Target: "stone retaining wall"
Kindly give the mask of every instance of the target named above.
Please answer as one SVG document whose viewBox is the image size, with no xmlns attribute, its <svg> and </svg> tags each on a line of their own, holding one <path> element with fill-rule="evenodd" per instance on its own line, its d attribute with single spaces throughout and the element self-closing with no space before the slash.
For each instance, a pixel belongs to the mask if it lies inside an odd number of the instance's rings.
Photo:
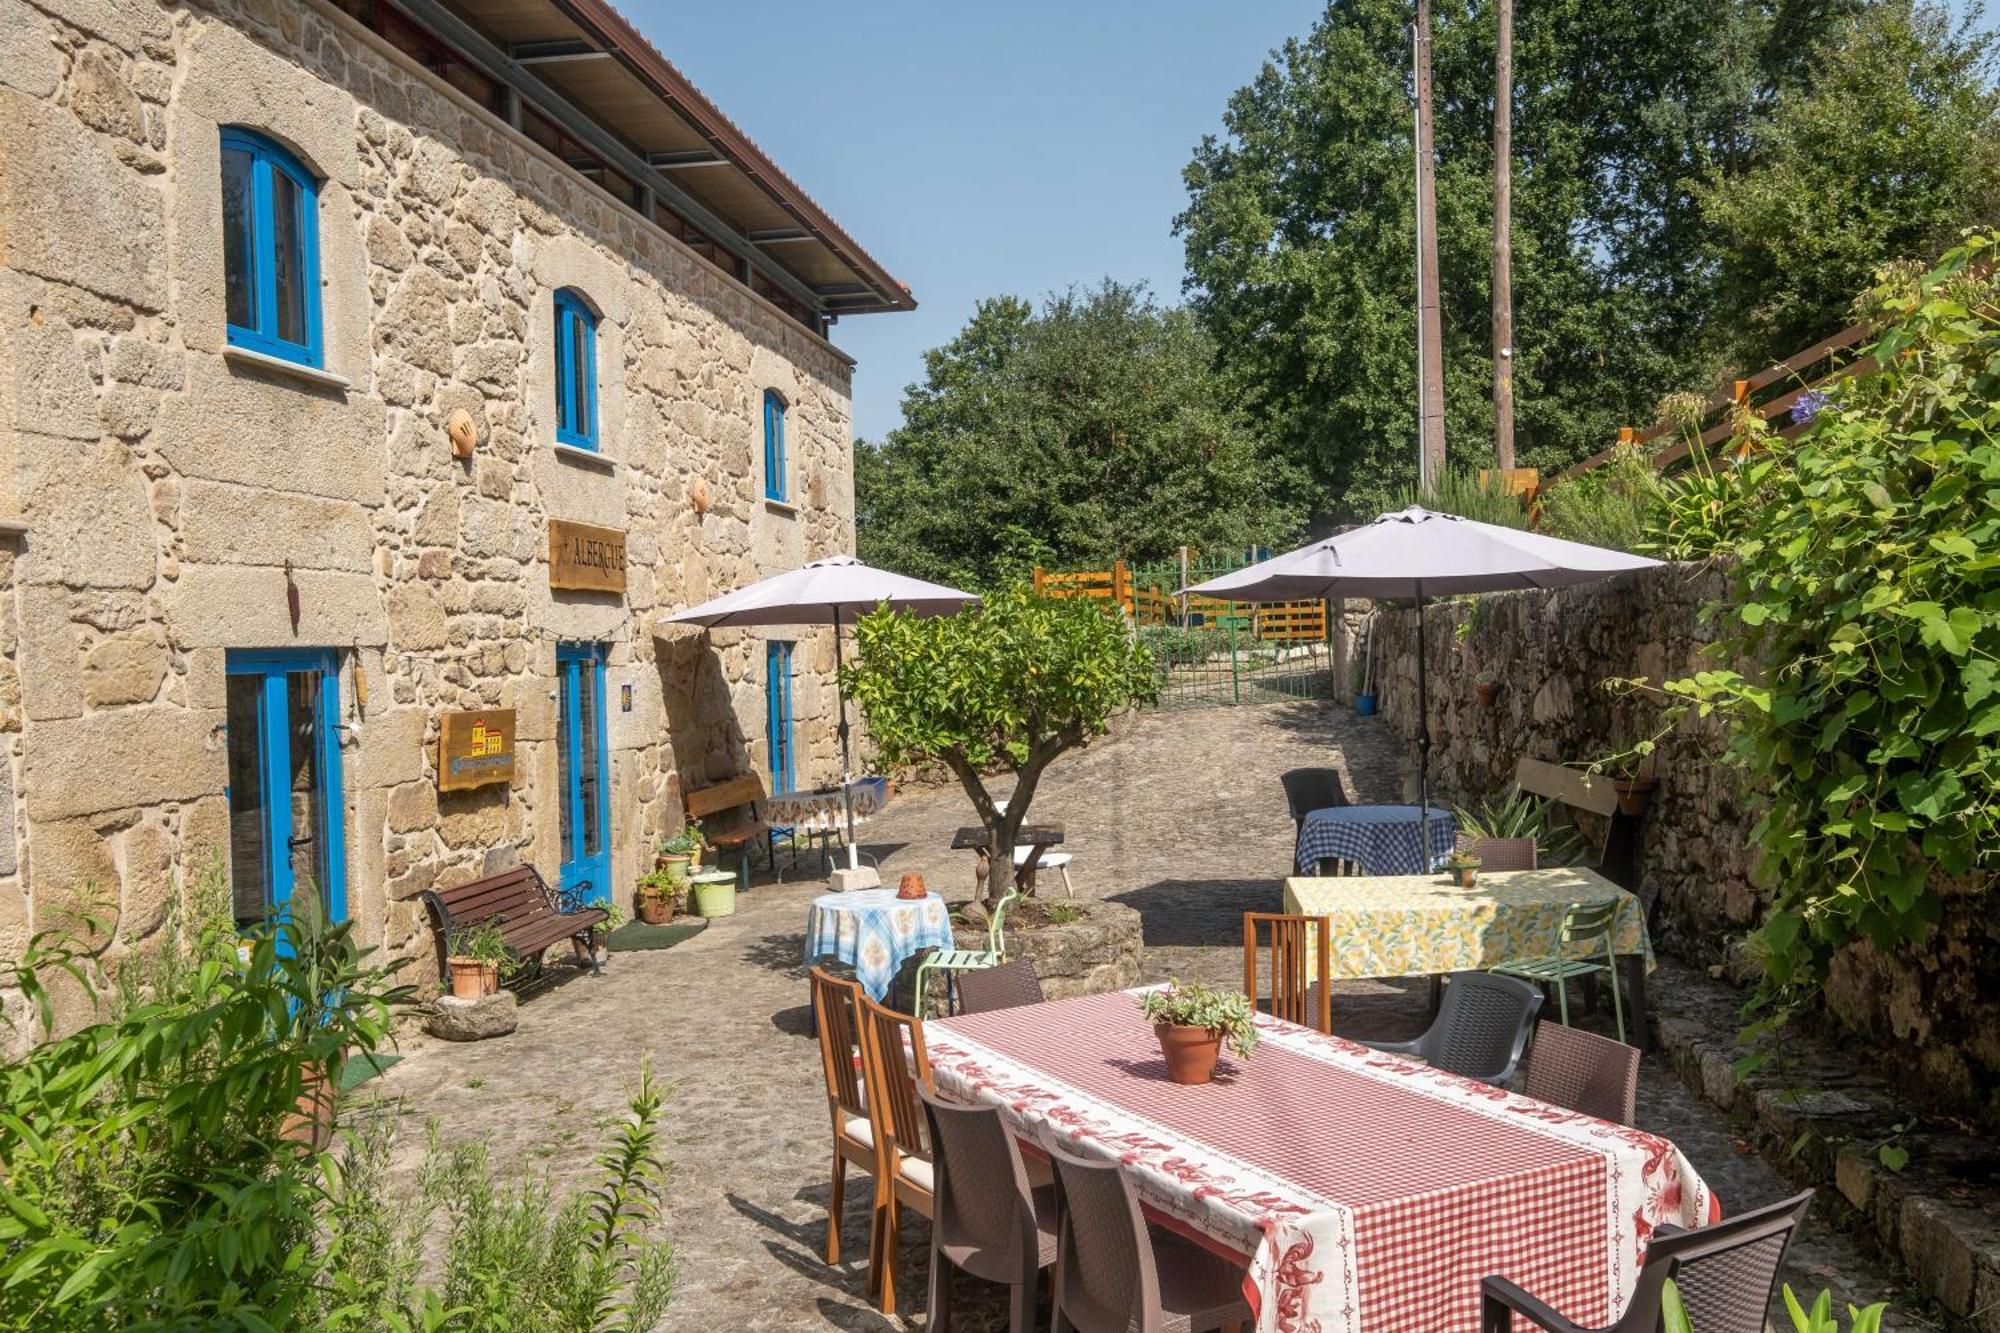
<svg viewBox="0 0 2000 1333">
<path fill-rule="evenodd" d="M 1522 756 L 1557 762 L 1589 761 L 1656 733 L 1659 708 L 1642 698 L 1615 696 L 1600 686 L 1609 677 L 1673 678 L 1714 666 L 1704 608 L 1728 595 L 1728 571 L 1709 565 L 1674 564 L 1568 590 L 1505 594 L 1433 604 L 1426 623 L 1433 798 L 1461 804 L 1506 791 Z M 1940 1106 L 2000 1125 L 2000 922 L 1970 909 L 1969 885 L 1946 885 L 1947 917 L 1922 948 L 1892 956 L 1863 943 L 1837 957 L 1825 993 L 1828 1013 L 1873 1044 L 1885 1068 L 1915 1077 Z M 1688 719 L 1659 743 L 1656 791 L 1640 838 L 1641 896 L 1658 903 L 1659 944 L 1667 951 L 1699 965 L 1748 969 L 1737 945 L 1766 909 L 1750 834 L 1757 817 L 1753 779 L 1725 762 L 1726 739 L 1721 719 Z M 1382 712 L 1416 757 L 1416 616 L 1407 606 L 1383 605 L 1376 616 L 1375 666 Z M 1477 703 L 1473 678 L 1485 669 L 1502 685 L 1491 708 Z"/>
</svg>

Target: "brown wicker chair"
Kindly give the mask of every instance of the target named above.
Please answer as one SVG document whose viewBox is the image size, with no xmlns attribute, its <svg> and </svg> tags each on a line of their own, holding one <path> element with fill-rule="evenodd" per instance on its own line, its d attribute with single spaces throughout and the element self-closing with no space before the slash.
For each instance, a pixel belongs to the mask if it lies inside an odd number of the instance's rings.
<svg viewBox="0 0 2000 1333">
<path fill-rule="evenodd" d="M 919 1087 L 933 1148 L 934 1194 L 929 1301 L 926 1328 L 941 1333 L 950 1327 L 950 1269 L 959 1267 L 974 1276 L 1011 1287 L 1010 1333 L 1034 1333 L 1041 1270 L 1055 1262 L 1057 1210 L 1054 1187 L 1032 1188 L 1013 1134 L 997 1106 L 962 1106 L 942 1101 Z"/>
<path fill-rule="evenodd" d="M 989 968 L 961 971 L 955 977 L 960 1014 L 969 1014 L 1042 1003 L 1045 997 L 1031 962 L 1025 959 L 1013 959 Z"/>
<path fill-rule="evenodd" d="M 1524 1095 L 1609 1121 L 1628 1125 L 1633 1124 L 1641 1054 L 1635 1047 L 1581 1030 L 1542 1020 L 1539 1024 L 1527 1060 L 1523 1086 Z"/>
<path fill-rule="evenodd" d="M 860 1041 L 859 1004 L 866 998 L 862 987 L 815 967 L 810 972 L 811 992 L 833 1132 L 834 1146 L 826 1255 L 828 1265 L 839 1264 L 846 1167 L 851 1163 L 872 1174 L 879 1163 L 856 1056 Z"/>
<path fill-rule="evenodd" d="M 1117 1164 L 1092 1162 L 1052 1149 L 1061 1218 L 1054 1279 L 1053 1328 L 1058 1333 L 1211 1333 L 1215 1330 L 1239 1330 L 1252 1316 L 1242 1297 L 1243 1270 L 1189 1241 L 1149 1230 L 1129 1180 Z"/>
<path fill-rule="evenodd" d="M 934 1090 L 920 1019 L 876 1003 L 863 994 L 859 995 L 863 1059 L 871 1135 L 876 1153 L 875 1190 L 868 1289 L 885 1315 L 895 1314 L 894 1276 L 898 1255 L 901 1210 L 908 1206 L 927 1219 L 933 1215 L 933 1168 L 925 1146 L 924 1120 L 915 1089 Z"/>
<path fill-rule="evenodd" d="M 1244 960 L 1245 992 L 1254 1006 L 1260 992 L 1258 960 L 1260 949 L 1268 954 L 1270 1012 L 1276 1017 L 1325 1032 L 1331 1032 L 1331 946 L 1330 921 L 1328 917 L 1251 912 L 1244 914 Z M 1318 955 L 1309 975 L 1307 952 L 1310 935 Z M 1259 926 L 1267 927 L 1268 945 L 1259 946 Z"/>
<path fill-rule="evenodd" d="M 1811 1191 L 1696 1231 L 1662 1226 L 1651 1237 L 1634 1295 L 1621 1318 L 1604 1330 L 1586 1330 L 1503 1277 L 1489 1276 L 1482 1280 L 1482 1333 L 1512 1333 L 1516 1313 L 1548 1333 L 1656 1333 L 1662 1327 L 1661 1294 L 1667 1280 L 1674 1280 L 1694 1328 L 1703 1333 L 1764 1333 L 1768 1308 L 1790 1243 L 1812 1199 Z"/>
<path fill-rule="evenodd" d="M 1514 838 L 1473 838 L 1460 836 L 1457 844 L 1460 851 L 1467 852 L 1480 858 L 1482 872 L 1530 870 L 1538 869 L 1538 853 L 1536 840 L 1530 837 Z"/>
</svg>

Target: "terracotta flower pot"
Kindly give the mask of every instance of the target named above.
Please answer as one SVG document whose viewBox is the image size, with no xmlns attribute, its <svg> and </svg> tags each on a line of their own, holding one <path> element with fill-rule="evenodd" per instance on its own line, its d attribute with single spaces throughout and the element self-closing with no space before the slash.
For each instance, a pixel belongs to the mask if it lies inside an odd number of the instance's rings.
<svg viewBox="0 0 2000 1333">
<path fill-rule="evenodd" d="M 1169 1080 L 1181 1084 L 1203 1084 L 1211 1082 L 1222 1044 L 1222 1034 L 1207 1028 L 1156 1023 L 1155 1031 L 1167 1068 Z"/>
<path fill-rule="evenodd" d="M 639 920 L 645 924 L 654 925 L 670 924 L 675 918 L 675 906 L 672 899 L 652 896 L 642 896 L 637 899 L 636 909 Z"/>
<path fill-rule="evenodd" d="M 1499 687 L 1498 682 L 1475 682 L 1475 692 L 1478 703 L 1483 707 L 1491 707 L 1495 704 Z"/>
<path fill-rule="evenodd" d="M 1461 889 L 1470 889 L 1475 888 L 1480 867 L 1476 865 L 1460 865 L 1448 867 L 1453 883 Z"/>
<path fill-rule="evenodd" d="M 496 993 L 499 988 L 500 966 L 498 962 L 490 962 L 464 956 L 451 956 L 448 960 L 450 979 L 450 993 L 457 999 L 479 999 Z"/>
<path fill-rule="evenodd" d="M 334 1126 L 335 1089 L 323 1066 L 312 1066 L 304 1071 L 301 1090 L 293 1112 L 285 1116 L 280 1127 L 281 1138 L 317 1152 L 324 1149 L 330 1141 Z"/>
<path fill-rule="evenodd" d="M 1648 808 L 1651 794 L 1656 786 L 1655 780 L 1648 778 L 1618 778 L 1613 780 L 1613 787 L 1616 792 L 1621 813 L 1633 817 L 1642 816 Z"/>
</svg>

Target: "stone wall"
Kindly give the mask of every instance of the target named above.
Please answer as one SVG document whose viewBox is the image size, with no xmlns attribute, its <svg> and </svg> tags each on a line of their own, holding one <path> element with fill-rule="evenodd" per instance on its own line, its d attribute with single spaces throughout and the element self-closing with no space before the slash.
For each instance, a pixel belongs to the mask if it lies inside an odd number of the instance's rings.
<svg viewBox="0 0 2000 1333">
<path fill-rule="evenodd" d="M 1709 565 L 1667 565 L 1579 588 L 1462 599 L 1429 607 L 1427 629 L 1433 798 L 1461 804 L 1506 791 L 1522 756 L 1558 762 L 1589 761 L 1655 734 L 1662 724 L 1657 704 L 1600 688 L 1608 677 L 1671 679 L 1715 666 L 1704 609 L 1728 595 L 1728 572 Z M 2000 1124 L 2000 926 L 1970 908 L 1969 885 L 1946 885 L 1946 919 L 1920 948 L 1896 955 L 1856 944 L 1836 958 L 1825 994 L 1828 1014 L 1874 1044 L 1885 1069 L 1908 1073 L 1947 1107 Z M 1655 774 L 1658 784 L 1640 837 L 1641 896 L 1658 903 L 1659 946 L 1686 960 L 1746 977 L 1752 969 L 1738 946 L 1766 910 L 1750 834 L 1757 817 L 1753 778 L 1725 761 L 1727 743 L 1721 720 L 1688 718 L 1661 740 Z M 1376 615 L 1376 670 L 1384 717 L 1407 743 L 1413 772 L 1416 729 L 1416 614 L 1406 606 L 1384 605 Z M 1481 670 L 1493 672 L 1502 686 L 1492 707 L 1478 704 L 1473 681 Z"/>
<path fill-rule="evenodd" d="M 799 777 L 834 776 L 830 634 L 822 630 L 655 634 L 657 618 L 753 578 L 852 546 L 851 363 L 838 351 L 328 6 L 263 0 L 0 0 L 0 513 L 25 519 L 28 534 L 0 556 L 0 816 L 19 830 L 0 847 L 0 960 L 92 895 L 116 906 L 112 957 L 157 930 L 172 886 L 226 845 L 225 662 L 229 650 L 309 645 L 339 652 L 349 905 L 364 940 L 412 956 L 427 948 L 415 893 L 476 874 L 498 848 L 556 872 L 555 652 L 558 639 L 607 643 L 613 883 L 629 884 L 654 836 L 679 825 L 681 790 L 766 766 L 762 637 L 795 638 Z M 246 125 L 286 144 L 322 179 L 318 215 L 326 377 L 306 379 L 253 364 L 225 347 L 218 127 Z M 602 456 L 555 448 L 552 299 L 568 286 L 596 306 Z M 518 710 L 515 784 L 440 797 L 434 779 L 439 712 L 481 706 Z M 625 530 L 629 585 L 624 596 L 551 591 L 546 551 L 552 517 Z M 788 399 L 792 508 L 762 499 L 761 397 L 774 386 Z M 443 421 L 460 407 L 478 424 L 476 456 L 453 459 Z"/>
</svg>

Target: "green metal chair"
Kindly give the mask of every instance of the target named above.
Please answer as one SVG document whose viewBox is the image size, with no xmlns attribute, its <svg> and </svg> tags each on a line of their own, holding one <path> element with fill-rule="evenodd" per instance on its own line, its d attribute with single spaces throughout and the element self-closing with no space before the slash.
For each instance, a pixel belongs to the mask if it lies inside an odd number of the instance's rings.
<svg viewBox="0 0 2000 1333">
<path fill-rule="evenodd" d="M 1619 905 L 1616 900 L 1592 904 L 1572 904 L 1567 908 L 1557 936 L 1557 951 L 1551 954 L 1506 962 L 1488 969 L 1492 972 L 1555 988 L 1562 1025 L 1569 1026 L 1567 984 L 1570 979 L 1605 974 L 1611 990 L 1619 1042 L 1625 1041 L 1622 995 L 1613 947 L 1613 928 Z M 1575 947 L 1602 940 L 1603 962 L 1574 956 Z"/>
<path fill-rule="evenodd" d="M 915 1008 L 920 1013 L 927 1006 L 929 974 L 934 971 L 943 972 L 983 970 L 996 966 L 1006 960 L 1004 936 L 1004 918 L 1008 909 L 1019 897 L 1018 886 L 1010 885 L 994 910 L 989 924 L 988 949 L 950 949 L 933 951 L 920 965 L 915 978 Z"/>
</svg>

